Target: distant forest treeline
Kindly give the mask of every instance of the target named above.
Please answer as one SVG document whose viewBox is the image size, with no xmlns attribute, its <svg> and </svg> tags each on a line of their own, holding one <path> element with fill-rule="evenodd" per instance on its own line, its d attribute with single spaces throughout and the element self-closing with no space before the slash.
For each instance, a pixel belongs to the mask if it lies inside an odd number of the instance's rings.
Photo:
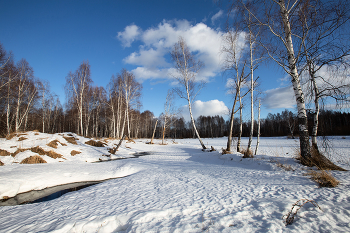
<svg viewBox="0 0 350 233">
<path fill-rule="evenodd" d="M 156 124 L 157 118 L 152 112 L 147 110 L 143 112 L 139 111 L 141 105 L 140 100 L 142 85 L 136 81 L 134 75 L 126 70 L 122 70 L 119 74 L 113 75 L 107 88 L 94 86 L 90 76 L 90 66 L 88 62 L 83 62 L 75 72 L 69 72 L 66 78 L 66 88 L 67 102 L 64 110 L 57 96 L 50 92 L 49 84 L 34 77 L 34 70 L 24 58 L 15 63 L 11 54 L 7 54 L 0 43 L 0 136 L 5 136 L 10 133 L 23 131 L 36 130 L 47 133 L 72 132 L 86 136 L 101 137 L 112 137 L 119 138 L 124 134 L 133 138 L 151 138 Z M 261 119 L 261 136 L 283 136 L 297 133 L 297 117 L 291 112 L 286 110 L 279 114 L 269 114 L 266 119 Z M 320 118 L 319 135 L 345 135 L 350 133 L 350 114 L 330 111 L 320 111 Z M 195 120 L 201 137 L 222 137 L 228 135 L 229 122 L 224 120 L 222 116 L 200 116 Z M 191 124 L 180 117 L 172 117 L 165 137 L 172 138 L 190 138 L 195 136 Z M 155 138 L 162 137 L 162 119 L 160 116 L 155 132 Z M 243 122 L 242 136 L 249 136 L 250 126 L 249 122 Z M 235 118 L 233 136 L 238 133 L 239 121 Z M 309 124 L 310 130 L 313 124 L 310 120 Z M 308 119 L 312 119 L 311 115 Z"/>
</svg>

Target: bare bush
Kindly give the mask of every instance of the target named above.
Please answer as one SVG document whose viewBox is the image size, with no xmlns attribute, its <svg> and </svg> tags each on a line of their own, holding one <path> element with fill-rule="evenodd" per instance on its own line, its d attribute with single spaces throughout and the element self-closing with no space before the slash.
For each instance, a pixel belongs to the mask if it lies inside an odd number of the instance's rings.
<svg viewBox="0 0 350 233">
<path fill-rule="evenodd" d="M 306 199 L 300 199 L 294 204 L 293 205 L 289 213 L 288 214 L 283 216 L 282 218 L 286 217 L 285 222 L 285 224 L 286 226 L 292 224 L 297 213 L 300 209 L 301 207 L 307 203 L 311 203 L 312 204 L 316 207 L 317 207 L 321 210 L 322 210 L 315 201 Z"/>
</svg>

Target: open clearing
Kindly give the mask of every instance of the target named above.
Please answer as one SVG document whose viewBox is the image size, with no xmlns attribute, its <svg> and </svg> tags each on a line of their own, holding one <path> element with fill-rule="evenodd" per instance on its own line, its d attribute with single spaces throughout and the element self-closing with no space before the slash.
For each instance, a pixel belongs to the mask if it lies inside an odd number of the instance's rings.
<svg viewBox="0 0 350 233">
<path fill-rule="evenodd" d="M 297 140 L 284 138 L 262 138 L 258 155 L 253 159 L 242 159 L 241 154 L 221 155 L 220 151 L 226 144 L 226 138 L 210 139 L 203 139 L 205 145 L 212 146 L 218 151 L 202 152 L 197 139 L 180 139 L 174 144 L 168 139 L 168 145 L 146 144 L 147 139 L 140 139 L 130 143 L 124 142 L 115 155 L 110 155 L 107 149 L 115 147 L 119 140 L 104 140 L 105 147 L 96 147 L 86 144 L 90 139 L 71 134 L 47 134 L 28 132 L 20 142 L 17 136 L 9 140 L 0 139 L 0 149 L 13 153 L 19 148 L 25 149 L 39 146 L 45 151 L 51 151 L 60 154 L 62 158 L 52 158 L 46 155 L 39 155 L 48 163 L 36 164 L 18 164 L 25 158 L 38 154 L 28 150 L 23 150 L 14 156 L 0 156 L 0 160 L 6 165 L 0 167 L 0 198 L 8 198 L 20 193 L 73 182 L 100 180 L 118 177 L 124 178 L 110 180 L 75 192 L 71 192 L 51 201 L 24 205 L 0 207 L 0 232 L 350 232 L 350 177 L 348 172 L 335 171 L 331 173 L 341 182 L 336 188 L 319 188 L 317 184 L 304 175 L 309 169 L 298 164 L 293 158 L 298 144 Z M 332 137 L 332 160 L 349 171 L 350 137 Z M 283 217 L 299 199 L 314 200 L 322 210 L 308 203 L 301 208 L 291 225 L 286 226 Z M 149 152 L 144 156 L 133 159 L 114 160 L 109 162 L 91 163 L 96 161 L 120 158 L 130 158 L 141 152 Z M 57 148 L 47 146 L 52 140 L 58 140 Z M 74 137 L 76 144 L 66 141 L 63 137 Z M 71 156 L 73 150 L 82 153 Z M 243 145 L 247 145 L 247 139 L 243 139 Z"/>
</svg>

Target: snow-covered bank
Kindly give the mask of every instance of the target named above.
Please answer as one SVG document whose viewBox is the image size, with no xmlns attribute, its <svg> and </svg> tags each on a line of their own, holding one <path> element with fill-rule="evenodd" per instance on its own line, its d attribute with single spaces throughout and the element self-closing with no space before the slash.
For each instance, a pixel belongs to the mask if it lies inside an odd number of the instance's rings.
<svg viewBox="0 0 350 233">
<path fill-rule="evenodd" d="M 100 179 L 112 176 L 133 174 L 124 178 L 107 181 L 76 192 L 72 192 L 52 201 L 11 207 L 0 207 L 0 232 L 7 232 L 222 232 L 350 232 L 350 179 L 347 172 L 333 172 L 334 176 L 342 182 L 337 188 L 320 188 L 304 174 L 305 168 L 296 163 L 292 158 L 299 141 L 282 138 L 262 138 L 258 156 L 254 159 L 241 159 L 240 155 L 222 155 L 218 152 L 202 152 L 197 140 L 193 139 L 176 140 L 179 144 L 157 145 L 146 145 L 144 140 L 136 140 L 136 143 L 124 143 L 116 156 L 126 156 L 133 152 L 148 151 L 152 154 L 135 159 L 120 160 L 103 163 L 90 163 L 75 161 L 67 161 L 59 163 L 28 165 L 17 164 L 0 167 L 0 190 L 7 189 L 7 193 L 15 193 L 21 190 L 38 188 L 49 184 L 95 178 Z M 301 208 L 293 224 L 286 227 L 282 219 L 296 201 L 303 198 L 312 199 L 324 210 L 322 212 L 309 203 Z M 340 165 L 349 170 L 349 165 L 344 163 L 349 158 L 350 146 L 349 139 L 336 138 L 332 143 L 342 161 Z M 224 148 L 226 138 L 221 139 L 204 139 L 204 143 L 217 149 Z M 288 171 L 276 164 L 290 165 L 292 169 Z"/>
</svg>

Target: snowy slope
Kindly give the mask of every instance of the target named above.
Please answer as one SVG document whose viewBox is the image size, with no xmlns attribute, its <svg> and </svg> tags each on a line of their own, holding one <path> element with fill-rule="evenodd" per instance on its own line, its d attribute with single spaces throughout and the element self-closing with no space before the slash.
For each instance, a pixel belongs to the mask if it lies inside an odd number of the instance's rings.
<svg viewBox="0 0 350 233">
<path fill-rule="evenodd" d="M 111 180 L 74 192 L 68 193 L 52 201 L 25 205 L 0 207 L 0 232 L 350 232 L 350 178 L 347 172 L 333 172 L 334 176 L 342 182 L 337 188 L 320 188 L 304 174 L 307 170 L 292 159 L 298 144 L 296 140 L 281 138 L 262 138 L 258 156 L 253 159 L 242 159 L 240 154 L 222 155 L 218 152 L 201 152 L 199 142 L 193 139 L 177 140 L 178 144 L 158 145 L 145 144 L 146 140 L 136 140 L 136 143 L 123 143 L 116 156 L 127 157 L 134 152 L 147 151 L 151 154 L 137 158 L 98 163 L 87 163 L 85 157 L 98 158 L 100 152 L 107 153 L 103 148 L 86 149 L 86 155 L 81 154 L 72 159 L 61 151 L 65 155 L 66 161 L 32 165 L 22 164 L 8 164 L 0 167 L 0 192 L 2 196 L 11 196 L 17 193 L 64 183 L 87 180 L 96 180 L 129 175 L 123 178 Z M 350 138 L 343 139 L 339 137 L 332 140 L 334 150 L 333 157 L 344 168 L 349 169 Z M 285 226 L 282 216 L 288 213 L 294 203 L 303 198 L 312 199 L 321 207 L 322 211 L 309 204 L 302 207 L 298 213 L 293 224 Z M 219 139 L 204 139 L 204 143 L 209 146 L 213 145 L 218 150 L 225 146 L 226 138 Z M 291 165 L 292 170 L 287 171 L 277 164 Z M 73 150 L 73 145 L 67 145 L 65 151 Z M 108 147 L 117 142 L 110 141 Z M 5 148 L 2 141 L 0 148 Z M 248 142 L 245 138 L 243 146 Z M 86 140 L 79 137 L 79 141 Z M 100 151 L 95 153 L 93 149 Z"/>
</svg>

